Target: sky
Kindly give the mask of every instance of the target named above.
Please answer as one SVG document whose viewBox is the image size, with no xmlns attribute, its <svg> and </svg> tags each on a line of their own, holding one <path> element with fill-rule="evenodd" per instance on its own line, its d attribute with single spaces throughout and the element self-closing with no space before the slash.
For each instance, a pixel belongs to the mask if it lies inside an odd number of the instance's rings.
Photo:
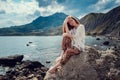
<svg viewBox="0 0 120 80">
<path fill-rule="evenodd" d="M 53 14 L 57 12 L 62 12 L 68 15 L 71 15 L 76 17 L 80 19 L 81 18 L 86 15 L 90 13 L 105 13 L 114 8 L 118 6 L 120 6 L 120 0 L 0 0 L 0 28 L 14 26 L 23 25 L 31 22 L 40 16 L 48 16 Z"/>
</svg>

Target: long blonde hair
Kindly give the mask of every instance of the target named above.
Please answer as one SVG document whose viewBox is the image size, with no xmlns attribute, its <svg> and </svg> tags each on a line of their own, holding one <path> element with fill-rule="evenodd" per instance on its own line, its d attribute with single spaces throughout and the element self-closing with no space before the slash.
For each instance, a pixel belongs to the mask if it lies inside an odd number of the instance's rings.
<svg viewBox="0 0 120 80">
<path fill-rule="evenodd" d="M 69 17 L 71 18 L 78 24 L 80 24 L 79 20 L 72 16 Z M 71 26 L 68 22 L 67 25 L 69 30 L 70 30 L 74 28 L 74 26 Z M 63 29 L 63 33 L 66 33 L 66 30 L 64 26 L 64 22 L 62 27 Z"/>
</svg>

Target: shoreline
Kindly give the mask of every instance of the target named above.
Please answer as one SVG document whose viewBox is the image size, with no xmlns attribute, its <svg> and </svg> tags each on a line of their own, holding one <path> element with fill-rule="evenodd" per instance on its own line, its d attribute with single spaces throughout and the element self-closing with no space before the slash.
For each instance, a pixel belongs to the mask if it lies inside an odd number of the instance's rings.
<svg viewBox="0 0 120 80">
<path fill-rule="evenodd" d="M 2 63 L 1 63 L 3 66 L 4 67 L 6 66 L 10 68 L 4 73 L 6 74 L 1 74 L 0 76 L 0 80 L 9 79 L 9 78 L 19 80 L 19 79 L 28 80 L 30 79 L 43 80 L 45 76 L 48 69 L 48 68 L 43 65 L 39 62 L 37 61 L 23 60 L 24 56 L 25 55 L 16 55 L 12 56 L 4 57 L 0 58 L 1 61 L 2 59 Z M 113 54 L 117 56 L 118 57 L 120 57 L 116 55 L 120 55 L 119 54 L 115 52 L 118 52 L 120 50 L 119 47 L 114 48 L 109 50 L 104 51 L 100 51 L 94 48 L 93 47 L 93 50 L 91 46 L 85 46 L 89 48 L 87 49 L 85 50 L 90 50 L 88 49 L 91 48 L 90 51 L 92 51 L 92 53 L 88 55 L 91 55 L 92 54 L 91 58 L 89 58 L 87 59 L 92 59 L 92 56 L 98 55 L 97 56 L 101 54 L 101 57 L 111 56 L 110 59 L 112 63 L 115 60 L 111 58 L 115 57 L 111 55 Z M 95 57 L 94 60 L 95 60 L 98 62 L 95 64 L 103 66 L 103 64 L 101 64 L 101 60 L 104 59 L 105 59 L 106 62 L 106 58 L 100 58 L 100 59 Z M 91 63 L 91 60 L 90 61 L 91 65 L 95 67 L 97 66 L 93 63 Z M 10 62 L 10 59 L 12 63 L 9 63 L 9 66 L 7 61 L 9 60 Z M 97 72 L 99 72 L 99 68 L 100 69 L 102 68 L 98 67 Z M 113 63 L 116 65 L 118 65 L 118 63 Z M 96 53 L 97 50 L 97 55 Z M 109 63 L 104 63 L 107 64 Z M 108 57 L 107 59 L 109 59 Z M 109 67 L 111 67 L 110 65 Z"/>
<path fill-rule="evenodd" d="M 3 80 L 7 78 L 11 78 L 12 75 L 12 79 L 13 78 L 18 80 L 21 79 L 26 80 L 29 79 L 27 80 L 31 79 L 35 78 L 33 79 L 43 80 L 43 79 L 45 76 L 48 69 L 48 68 L 41 64 L 41 62 L 30 60 L 32 61 L 28 60 L 20 60 L 20 62 L 17 62 L 15 66 L 13 68 L 9 68 L 5 73 L 6 74 L 0 74 L 0 80 L 2 79 Z M 115 56 L 117 54 L 118 55 L 120 55 L 116 53 L 118 50 L 119 52 L 120 43 L 119 45 L 116 41 L 115 45 L 112 45 L 112 46 L 108 44 L 113 42 L 110 42 L 110 40 L 112 39 L 107 39 L 105 36 L 95 36 L 95 38 L 93 38 L 99 42 L 100 39 L 102 42 L 101 44 L 100 42 L 100 44 L 105 45 L 103 43 L 105 41 L 108 41 L 109 43 L 106 43 L 105 46 L 109 46 L 110 48 L 102 52 L 97 49 L 97 48 L 96 49 L 99 53 L 100 51 L 103 56 L 104 54 L 108 55 L 110 55 L 106 53 L 113 53 L 110 51 L 111 49 L 115 51 Z M 106 38 L 104 41 L 101 40 L 103 39 L 101 38 Z M 97 60 L 98 62 L 97 63 L 101 65 L 99 62 L 99 60 Z M 34 64 L 38 64 L 35 66 L 32 65 Z M 35 69 L 32 69 L 31 70 L 31 65 L 32 67 L 33 68 Z M 26 73 L 25 75 L 24 73 L 24 69 Z M 14 78 L 13 76 L 14 74 L 15 76 Z M 93 46 L 96 47 L 98 47 L 97 46 Z M 116 38 L 115 40 L 117 41 Z M 93 37 L 92 35 L 91 37 Z M 97 39 L 98 37 L 99 39 Z M 101 45 L 97 45 L 99 46 Z M 96 55 L 95 53 L 94 55 Z M 115 65 L 117 65 L 116 63 Z M 18 77 L 19 79 L 17 79 Z M 26 66 L 28 67 L 25 67 Z"/>
<path fill-rule="evenodd" d="M 44 76 L 46 75 L 46 71 L 49 69 L 43 65 L 39 62 L 37 61 L 23 60 L 24 56 L 25 55 L 15 55 L 13 56 L 9 56 L 0 58 L 0 64 L 2 67 L 6 67 L 8 68 L 5 73 L 6 74 L 0 74 L 0 80 L 10 80 L 8 79 L 15 80 L 28 80 L 30 79 L 35 80 L 33 79 L 38 80 L 43 80 Z"/>
</svg>

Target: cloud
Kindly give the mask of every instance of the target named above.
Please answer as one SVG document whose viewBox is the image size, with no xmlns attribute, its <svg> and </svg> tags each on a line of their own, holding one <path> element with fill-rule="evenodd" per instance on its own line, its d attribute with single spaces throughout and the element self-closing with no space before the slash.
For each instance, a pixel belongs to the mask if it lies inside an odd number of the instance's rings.
<svg viewBox="0 0 120 80">
<path fill-rule="evenodd" d="M 5 11 L 4 10 L 0 10 L 0 14 L 5 14 Z"/>
<path fill-rule="evenodd" d="M 0 1 L 6 2 L 8 0 L 2 0 Z"/>
<path fill-rule="evenodd" d="M 110 0 L 99 0 L 97 3 L 90 6 L 89 5 L 89 9 L 93 9 L 97 11 L 103 10 L 108 3 L 112 1 Z"/>
<path fill-rule="evenodd" d="M 58 3 L 56 0 L 53 0 L 48 4 L 45 3 L 45 5 L 43 6 L 44 5 L 40 6 L 40 4 L 35 0 L 28 0 L 30 1 L 26 0 L 28 1 L 24 0 L 8 0 L 4 1 L 0 0 L 0 27 L 8 27 L 16 25 L 21 25 L 26 24 L 31 22 L 35 19 L 40 16 L 48 16 L 56 12 L 62 12 L 66 9 L 65 8 L 63 5 L 59 4 Z M 48 0 L 40 0 L 45 2 Z M 71 12 L 67 10 L 66 12 L 70 13 L 68 12 Z M 43 4 L 44 4 L 43 2 L 42 5 Z"/>
<path fill-rule="evenodd" d="M 35 16 L 40 16 L 40 11 L 36 10 L 34 13 Z"/>
<path fill-rule="evenodd" d="M 62 12 L 65 8 L 65 7 L 59 4 L 55 1 L 53 0 L 50 5 L 44 6 L 39 6 L 39 9 L 38 9 L 40 12 L 41 16 L 47 16 L 52 14 L 56 12 Z"/>
<path fill-rule="evenodd" d="M 115 3 L 120 5 L 120 0 L 116 0 Z"/>
<path fill-rule="evenodd" d="M 39 13 L 40 13 L 38 9 L 39 9 L 38 4 L 35 0 L 28 1 L 24 0 L 18 1 L 20 2 L 16 2 L 13 0 L 5 0 L 7 1 L 2 0 L 1 2 L 0 0 L 0 27 L 7 27 L 17 25 L 21 25 L 29 23 L 33 20 L 39 16 L 40 16 Z"/>
<path fill-rule="evenodd" d="M 64 3 L 68 1 L 69 0 L 55 0 L 59 3 Z"/>
<path fill-rule="evenodd" d="M 21 25 L 26 24 L 31 22 L 31 20 L 33 20 L 37 18 L 36 16 L 32 15 L 30 15 L 30 14 L 26 16 L 26 15 L 21 14 L 17 14 L 13 13 L 15 14 L 4 14 L 0 15 L 0 27 L 7 27 Z"/>
<path fill-rule="evenodd" d="M 41 16 L 47 16 L 57 12 L 62 12 L 69 15 L 73 15 L 78 16 L 80 11 L 79 6 L 78 8 L 79 4 L 78 0 L 72 0 L 74 1 L 70 0 L 72 1 L 66 0 L 35 0 L 38 2 L 39 6 L 39 10 L 41 14 Z"/>
<path fill-rule="evenodd" d="M 21 25 L 26 24 L 31 22 L 35 19 L 40 16 L 48 16 L 53 14 L 57 12 L 62 12 L 68 15 L 70 15 L 80 18 L 84 16 L 89 13 L 94 12 L 106 12 L 113 8 L 114 7 L 118 6 L 120 4 L 120 0 L 0 0 L 0 27 L 8 27 L 16 25 Z"/>
<path fill-rule="evenodd" d="M 40 7 L 44 7 L 50 5 L 52 2 L 53 1 L 55 0 L 35 0 L 38 2 L 39 6 Z"/>
<path fill-rule="evenodd" d="M 115 0 L 115 6 L 120 6 L 120 0 Z"/>
<path fill-rule="evenodd" d="M 89 6 L 88 9 L 92 10 L 92 12 L 100 12 L 105 13 L 117 6 L 118 6 L 119 3 L 120 5 L 120 0 L 97 0 L 99 1 L 95 4 Z M 117 5 L 116 6 L 116 4 L 117 4 Z"/>
<path fill-rule="evenodd" d="M 40 8 L 41 7 L 45 7 L 52 4 L 52 3 L 57 2 L 59 4 L 65 3 L 68 2 L 68 0 L 36 0 L 38 3 Z M 70 2 L 71 1 L 69 1 L 69 2 Z"/>
<path fill-rule="evenodd" d="M 38 7 L 37 5 L 39 4 L 35 1 L 34 0 L 30 2 L 24 2 L 24 0 L 22 0 L 18 3 L 17 3 L 12 0 L 7 0 L 6 2 L 4 1 L 5 2 L 1 1 L 0 4 L 0 11 L 2 9 L 3 10 L 7 13 L 9 14 L 13 13 L 20 14 L 28 15 L 26 14 L 33 14 L 34 12 Z"/>
</svg>

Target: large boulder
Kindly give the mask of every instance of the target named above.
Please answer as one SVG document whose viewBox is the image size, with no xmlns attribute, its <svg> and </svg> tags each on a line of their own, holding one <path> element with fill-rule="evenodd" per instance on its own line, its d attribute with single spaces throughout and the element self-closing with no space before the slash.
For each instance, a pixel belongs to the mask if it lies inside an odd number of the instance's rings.
<svg viewBox="0 0 120 80">
<path fill-rule="evenodd" d="M 52 75 L 47 72 L 46 76 L 45 76 L 44 80 L 120 80 L 120 46 L 118 46 L 113 49 L 111 49 L 111 48 L 105 51 L 101 50 L 97 50 L 94 48 L 90 46 L 86 46 L 85 49 L 85 51 L 78 55 L 76 55 L 72 56 L 69 60 L 65 65 L 61 66 L 61 69 L 55 73 L 55 75 L 52 74 Z"/>
<path fill-rule="evenodd" d="M 0 65 L 7 66 L 11 66 L 9 67 L 15 66 L 17 62 L 21 62 L 23 60 L 24 56 L 22 55 L 16 55 L 12 56 L 4 57 L 0 58 Z"/>
<path fill-rule="evenodd" d="M 98 77 L 96 70 L 87 62 L 88 60 L 87 56 L 88 58 L 88 50 L 87 49 L 89 48 L 86 48 L 85 52 L 83 52 L 78 55 L 76 55 L 72 56 L 66 64 L 62 66 L 60 70 L 56 72 L 55 76 L 52 75 L 47 72 L 46 76 L 45 76 L 44 80 L 99 80 Z M 95 53 L 96 53 L 96 51 L 92 51 Z"/>
</svg>

